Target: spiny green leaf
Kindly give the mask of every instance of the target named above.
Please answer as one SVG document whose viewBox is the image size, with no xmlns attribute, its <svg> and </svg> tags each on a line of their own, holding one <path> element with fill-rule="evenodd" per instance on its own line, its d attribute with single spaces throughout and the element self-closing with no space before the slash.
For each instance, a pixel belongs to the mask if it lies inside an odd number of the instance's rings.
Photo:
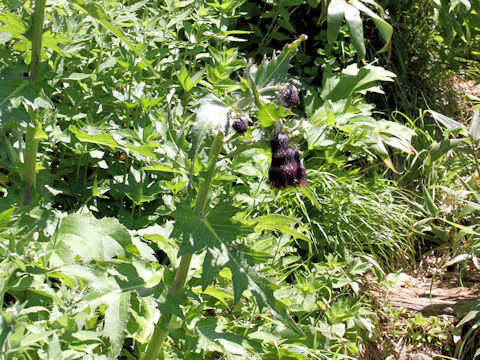
<svg viewBox="0 0 480 360">
<path fill-rule="evenodd" d="M 251 232 L 250 228 L 232 220 L 233 217 L 239 210 L 228 203 L 222 203 L 209 211 L 205 217 L 197 217 L 188 203 L 184 202 L 179 204 L 173 214 L 176 221 L 175 228 L 175 234 L 183 238 L 182 244 L 179 250 L 178 256 L 188 253 L 192 254 L 206 247 L 214 246 L 218 246 L 223 243 L 229 245 L 235 240 L 237 236 L 245 235 Z"/>
<path fill-rule="evenodd" d="M 258 88 L 262 88 L 268 85 L 275 84 L 287 74 L 290 62 L 293 57 L 296 53 L 298 47 L 302 41 L 307 39 L 307 35 L 301 35 L 298 39 L 291 43 L 286 45 L 278 56 L 274 54 L 271 60 L 265 59 L 258 68 L 252 67 L 251 69 L 251 73 L 257 87 Z"/>
</svg>

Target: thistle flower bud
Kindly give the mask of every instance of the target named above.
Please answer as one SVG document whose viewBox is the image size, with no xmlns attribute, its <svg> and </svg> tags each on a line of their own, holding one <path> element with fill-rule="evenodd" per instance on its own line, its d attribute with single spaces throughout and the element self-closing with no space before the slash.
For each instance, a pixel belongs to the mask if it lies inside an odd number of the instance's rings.
<svg viewBox="0 0 480 360">
<path fill-rule="evenodd" d="M 274 135 L 270 141 L 270 145 L 272 153 L 272 157 L 275 158 L 279 158 L 284 157 L 288 154 L 289 146 L 289 140 L 288 136 L 280 132 Z"/>
<path fill-rule="evenodd" d="M 232 120 L 232 127 L 237 133 L 242 134 L 248 130 L 248 122 L 246 117 L 241 116 Z"/>
<path fill-rule="evenodd" d="M 287 89 L 283 91 L 282 96 L 283 101 L 290 107 L 295 107 L 299 104 L 300 100 L 299 90 L 294 86 L 290 85 Z"/>
</svg>

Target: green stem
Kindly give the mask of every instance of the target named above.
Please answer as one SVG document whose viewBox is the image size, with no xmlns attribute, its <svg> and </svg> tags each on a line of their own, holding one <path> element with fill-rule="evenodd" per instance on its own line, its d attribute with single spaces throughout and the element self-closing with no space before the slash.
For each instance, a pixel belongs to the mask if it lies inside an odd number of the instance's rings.
<svg viewBox="0 0 480 360">
<path fill-rule="evenodd" d="M 223 146 L 223 133 L 220 129 L 215 138 L 210 151 L 208 167 L 205 177 L 200 185 L 197 195 L 194 211 L 195 215 L 199 217 L 203 217 L 203 212 L 207 203 L 209 191 L 212 183 L 216 168 L 218 157 Z M 161 349 L 163 343 L 169 332 L 168 327 L 172 315 L 168 313 L 162 315 L 157 323 L 153 334 L 147 347 L 143 360 L 156 360 Z M 173 293 L 182 289 L 185 284 L 189 270 L 192 254 L 184 254 L 181 259 L 172 286 L 168 291 Z"/>
<path fill-rule="evenodd" d="M 32 199 L 32 187 L 36 187 L 36 158 L 38 149 L 39 137 L 37 136 L 41 127 L 37 122 L 34 126 L 30 125 L 27 125 L 25 150 L 24 155 L 24 204 L 26 205 L 30 203 Z M 30 79 L 33 83 L 37 79 L 38 71 L 37 65 L 41 57 L 43 28 L 44 16 L 46 0 L 36 0 L 32 21 L 32 51 L 30 69 Z"/>
<path fill-rule="evenodd" d="M 43 28 L 44 16 L 46 0 L 36 0 L 32 23 L 32 52 L 30 70 L 30 78 L 32 82 L 37 79 L 38 71 L 37 65 L 41 58 L 42 42 Z"/>
<path fill-rule="evenodd" d="M 32 187 L 36 187 L 36 158 L 38 147 L 39 140 L 35 138 L 36 126 L 28 125 L 26 132 L 26 139 L 24 157 L 24 204 L 26 205 L 30 203 L 32 199 Z"/>
</svg>

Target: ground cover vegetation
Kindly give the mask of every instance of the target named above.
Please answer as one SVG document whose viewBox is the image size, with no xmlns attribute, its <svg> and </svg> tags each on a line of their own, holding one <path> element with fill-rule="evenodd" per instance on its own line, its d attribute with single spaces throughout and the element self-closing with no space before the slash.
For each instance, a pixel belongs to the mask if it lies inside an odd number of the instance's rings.
<svg viewBox="0 0 480 360">
<path fill-rule="evenodd" d="M 438 270 L 456 269 L 459 281 L 480 271 L 479 99 L 470 93 L 461 97 L 451 84 L 456 79 L 479 83 L 480 5 L 478 1 L 267 0 L 179 1 L 2 0 L 0 4 L 0 295 L 0 352 L 3 359 L 396 359 L 399 353 L 393 344 L 400 339 L 413 348 L 435 347 L 443 358 L 473 359 L 480 355 L 480 301 L 449 322 L 382 305 L 372 293 L 393 284 L 419 264 L 423 253 L 441 254 Z"/>
</svg>

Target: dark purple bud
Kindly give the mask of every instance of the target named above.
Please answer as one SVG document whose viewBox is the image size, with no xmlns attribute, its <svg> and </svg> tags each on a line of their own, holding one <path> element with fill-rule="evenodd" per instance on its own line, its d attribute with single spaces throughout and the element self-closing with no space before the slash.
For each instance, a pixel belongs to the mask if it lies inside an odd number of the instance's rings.
<svg viewBox="0 0 480 360">
<path fill-rule="evenodd" d="M 289 106 L 291 107 L 295 107 L 299 104 L 300 100 L 299 90 L 294 86 L 290 85 L 287 89 L 283 91 L 282 96 L 283 101 Z"/>
<path fill-rule="evenodd" d="M 305 186 L 307 185 L 306 178 L 306 172 L 300 160 L 298 149 L 289 149 L 288 153 L 285 157 L 277 158 L 272 158 L 272 162 L 269 171 L 269 180 L 272 187 L 283 189 L 284 187 L 300 185 Z"/>
<path fill-rule="evenodd" d="M 280 132 L 276 134 L 275 134 L 270 141 L 270 145 L 272 153 L 272 157 L 275 158 L 285 157 L 288 153 L 289 149 L 289 140 L 288 136 Z"/>
<path fill-rule="evenodd" d="M 248 130 L 248 122 L 246 118 L 241 116 L 232 120 L 232 126 L 233 128 L 237 133 L 242 134 Z"/>
</svg>

